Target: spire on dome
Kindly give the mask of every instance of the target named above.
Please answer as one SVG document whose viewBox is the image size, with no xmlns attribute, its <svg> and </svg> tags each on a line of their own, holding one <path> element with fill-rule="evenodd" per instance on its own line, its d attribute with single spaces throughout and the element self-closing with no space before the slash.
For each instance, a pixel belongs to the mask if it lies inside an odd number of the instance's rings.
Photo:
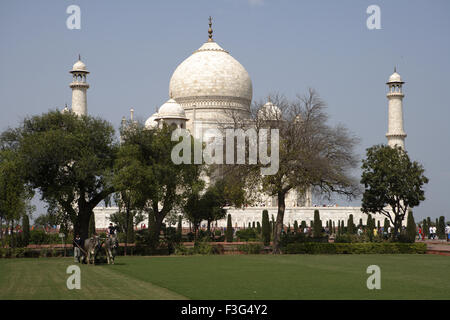
<svg viewBox="0 0 450 320">
<path fill-rule="evenodd" d="M 81 61 L 81 55 L 79 53 L 78 58 L 78 60 Z"/>
<path fill-rule="evenodd" d="M 396 71 L 396 66 L 394 66 L 394 73 L 398 71 Z"/>
<path fill-rule="evenodd" d="M 209 27 L 208 31 L 209 37 L 208 42 L 213 42 L 212 33 L 213 33 L 212 26 L 212 18 L 213 17 L 209 16 Z"/>
</svg>

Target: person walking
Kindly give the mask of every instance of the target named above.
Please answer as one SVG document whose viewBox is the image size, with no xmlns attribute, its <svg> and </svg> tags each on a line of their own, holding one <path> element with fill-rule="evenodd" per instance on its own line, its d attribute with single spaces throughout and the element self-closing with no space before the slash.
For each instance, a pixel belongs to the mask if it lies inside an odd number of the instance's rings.
<svg viewBox="0 0 450 320">
<path fill-rule="evenodd" d="M 447 223 L 447 225 L 445 229 L 446 237 L 447 235 L 446 239 L 448 243 L 450 240 L 450 223 Z"/>
<path fill-rule="evenodd" d="M 83 242 L 78 233 L 73 241 L 74 253 L 74 262 L 76 262 L 80 263 L 81 261 L 81 250 Z"/>
</svg>

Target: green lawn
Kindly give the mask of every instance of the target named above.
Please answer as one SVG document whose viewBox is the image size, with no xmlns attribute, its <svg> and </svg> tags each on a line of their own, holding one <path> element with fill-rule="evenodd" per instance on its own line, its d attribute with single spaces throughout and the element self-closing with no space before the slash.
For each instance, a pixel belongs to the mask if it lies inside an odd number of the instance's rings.
<svg viewBox="0 0 450 320">
<path fill-rule="evenodd" d="M 66 285 L 66 268 L 73 263 L 71 258 L 9 259 L 0 259 L 0 299 L 284 299 L 450 299 L 450 257 L 430 255 L 235 255 L 213 256 L 128 257 L 117 257 L 115 265 L 81 266 L 81 290 L 67 290 Z M 381 290 L 368 290 L 366 286 L 367 277 L 366 268 L 373 263 L 381 267 Z"/>
</svg>

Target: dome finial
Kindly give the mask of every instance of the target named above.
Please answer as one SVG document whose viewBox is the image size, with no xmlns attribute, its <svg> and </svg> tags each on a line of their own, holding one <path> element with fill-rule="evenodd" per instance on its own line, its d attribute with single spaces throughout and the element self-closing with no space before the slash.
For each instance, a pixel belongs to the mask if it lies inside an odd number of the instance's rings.
<svg viewBox="0 0 450 320">
<path fill-rule="evenodd" d="M 398 71 L 396 71 L 396 66 L 394 66 L 394 73 Z"/>
<path fill-rule="evenodd" d="M 81 55 L 79 53 L 78 58 L 78 60 L 81 61 Z"/>
<path fill-rule="evenodd" d="M 212 27 L 212 18 L 213 17 L 209 16 L 209 30 L 208 28 L 209 37 L 208 41 L 211 42 L 213 42 L 212 35 L 213 32 Z"/>
</svg>

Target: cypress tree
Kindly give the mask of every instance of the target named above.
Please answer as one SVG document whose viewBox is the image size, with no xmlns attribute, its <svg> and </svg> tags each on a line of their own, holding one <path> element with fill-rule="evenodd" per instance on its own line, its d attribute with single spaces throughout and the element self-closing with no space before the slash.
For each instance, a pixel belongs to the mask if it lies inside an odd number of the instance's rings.
<svg viewBox="0 0 450 320">
<path fill-rule="evenodd" d="M 182 217 L 180 214 L 178 217 L 177 232 L 177 236 L 180 241 L 182 237 Z"/>
<path fill-rule="evenodd" d="M 414 220 L 413 213 L 411 209 L 409 209 L 408 212 L 407 220 L 406 235 L 408 242 L 414 243 L 415 242 L 416 234 L 416 225 Z"/>
<path fill-rule="evenodd" d="M 257 227 L 256 225 L 257 234 L 261 234 L 261 225 L 259 221 L 257 221 Z"/>
<path fill-rule="evenodd" d="M 336 230 L 335 221 L 332 221 L 332 233 L 335 234 L 336 232 Z"/>
<path fill-rule="evenodd" d="M 380 222 L 378 219 L 377 224 L 377 228 L 379 231 L 380 227 Z"/>
<path fill-rule="evenodd" d="M 88 229 L 88 237 L 92 237 L 95 232 L 96 229 L 95 224 L 95 216 L 93 212 L 92 212 L 90 217 Z"/>
<path fill-rule="evenodd" d="M 302 233 L 306 227 L 307 227 L 306 222 L 305 220 L 302 220 L 300 226 L 302 230 L 301 229 Z"/>
<path fill-rule="evenodd" d="M 297 220 L 295 220 L 294 223 L 294 232 L 297 233 L 298 233 L 299 229 L 298 231 L 299 228 Z"/>
<path fill-rule="evenodd" d="M 348 220 L 347 226 L 347 230 L 349 234 L 354 234 L 355 232 L 355 226 L 353 220 L 353 216 L 354 215 L 350 214 Z"/>
<path fill-rule="evenodd" d="M 362 218 L 360 218 L 358 227 L 362 227 L 363 225 Z"/>
<path fill-rule="evenodd" d="M 423 234 L 426 236 L 428 236 L 429 232 L 429 228 L 427 224 L 427 220 L 425 219 L 423 219 L 422 226 Z"/>
<path fill-rule="evenodd" d="M 384 231 L 387 232 L 390 225 L 390 222 L 388 218 L 385 218 L 384 223 Z"/>
<path fill-rule="evenodd" d="M 27 214 L 26 213 L 23 217 L 22 225 L 23 233 L 23 244 L 25 247 L 29 244 L 30 238 L 30 229 L 29 218 Z"/>
<path fill-rule="evenodd" d="M 444 216 L 440 216 L 438 221 L 437 232 L 436 230 L 439 239 L 446 239 L 445 228 L 445 218 Z"/>
<path fill-rule="evenodd" d="M 313 232 L 313 236 L 314 238 L 318 238 L 322 236 L 322 222 L 320 219 L 319 209 L 318 211 L 317 208 L 314 212 L 314 221 Z"/>
<path fill-rule="evenodd" d="M 251 222 L 248 223 L 248 228 L 251 229 Z"/>
<path fill-rule="evenodd" d="M 228 214 L 227 221 L 226 238 L 226 242 L 233 242 L 233 230 L 232 225 L 231 214 Z"/>
<path fill-rule="evenodd" d="M 262 238 L 265 246 L 268 246 L 270 243 L 271 227 L 269 221 L 268 211 L 267 210 L 263 210 L 262 217 Z"/>
</svg>

